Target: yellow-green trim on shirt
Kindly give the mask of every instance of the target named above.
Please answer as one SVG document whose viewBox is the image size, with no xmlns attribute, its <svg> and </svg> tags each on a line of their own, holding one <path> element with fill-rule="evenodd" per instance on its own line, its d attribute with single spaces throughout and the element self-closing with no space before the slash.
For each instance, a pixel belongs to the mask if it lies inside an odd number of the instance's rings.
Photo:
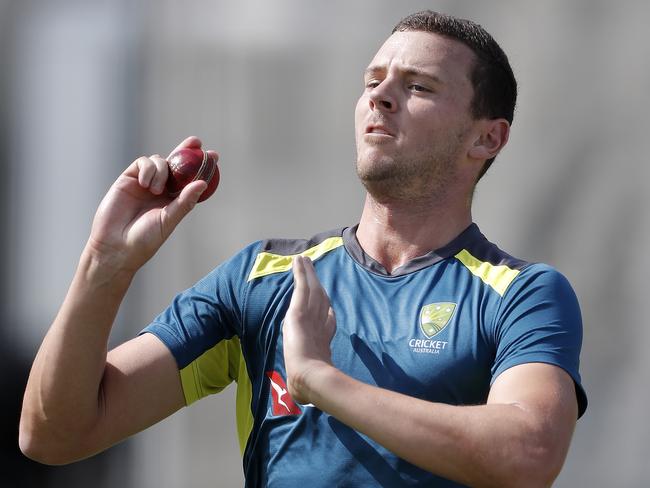
<svg viewBox="0 0 650 488">
<path fill-rule="evenodd" d="M 181 380 L 185 401 L 187 406 L 204 397 L 221 391 L 233 381 L 237 381 L 236 406 L 236 419 L 240 451 L 243 456 L 245 448 L 253 426 L 253 416 L 251 408 L 252 396 L 252 385 L 241 349 L 240 341 L 238 337 L 227 340 L 223 340 L 204 353 L 180 371 Z"/>
<path fill-rule="evenodd" d="M 471 254 L 465 249 L 454 255 L 470 272 L 481 279 L 485 283 L 490 286 L 501 296 L 503 296 L 508 287 L 517 276 L 520 271 L 504 265 L 494 265 L 488 262 L 479 260 Z"/>
<path fill-rule="evenodd" d="M 343 245 L 343 239 L 340 237 L 331 237 L 312 247 L 298 254 L 286 255 L 282 255 L 266 252 L 262 252 L 257 255 L 256 259 L 248 278 L 248 281 L 271 274 L 289 271 L 292 266 L 293 258 L 298 255 L 308 257 L 313 261 L 321 257 L 327 253 Z"/>
</svg>

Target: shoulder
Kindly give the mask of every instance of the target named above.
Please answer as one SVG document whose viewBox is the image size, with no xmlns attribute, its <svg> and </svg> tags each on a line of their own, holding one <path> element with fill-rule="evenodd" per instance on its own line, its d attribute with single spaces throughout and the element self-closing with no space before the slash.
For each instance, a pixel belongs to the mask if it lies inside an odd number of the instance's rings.
<svg viewBox="0 0 650 488">
<path fill-rule="evenodd" d="M 317 234 L 307 239 L 297 239 L 275 238 L 260 241 L 248 276 L 249 280 L 273 274 L 290 271 L 292 262 L 294 256 L 300 255 L 309 257 L 314 261 L 343 245 L 342 235 L 344 228 L 339 228 Z"/>
<path fill-rule="evenodd" d="M 260 251 L 273 253 L 287 256 L 301 254 L 311 250 L 315 248 L 322 247 L 328 244 L 335 244 L 341 241 L 344 228 L 338 228 L 331 230 L 321 232 L 307 239 L 302 238 L 298 239 L 282 238 L 271 238 L 260 241 Z"/>
<path fill-rule="evenodd" d="M 494 287 L 500 290 L 500 296 L 491 325 L 491 333 L 496 344 L 495 359 L 492 369 L 493 380 L 506 370 L 514 366 L 527 363 L 545 363 L 555 365 L 566 371 L 574 380 L 580 415 L 584 413 L 587 403 L 579 372 L 579 358 L 583 335 L 582 319 L 577 296 L 567 278 L 559 271 L 549 264 L 527 261 L 513 257 L 486 240 L 468 246 L 468 252 L 476 252 L 476 259 L 485 263 L 483 271 Z"/>
<path fill-rule="evenodd" d="M 460 247 L 455 256 L 470 272 L 480 278 L 504 299 L 511 298 L 523 290 L 528 290 L 532 287 L 562 294 L 573 293 L 568 280 L 562 273 L 552 266 L 544 263 L 532 261 L 513 256 L 488 239 L 475 227 L 474 232 L 469 233 Z"/>
<path fill-rule="evenodd" d="M 196 284 L 199 288 L 212 287 L 217 283 L 227 283 L 230 288 L 246 288 L 248 283 L 258 278 L 283 272 L 290 271 L 293 257 L 297 255 L 305 255 L 314 260 L 341 246 L 343 242 L 341 237 L 344 227 L 317 234 L 307 239 L 273 238 L 258 240 L 250 243 L 215 268 Z"/>
<path fill-rule="evenodd" d="M 564 330 L 570 331 L 581 338 L 582 334 L 582 318 L 578 298 L 568 279 L 554 267 L 543 263 L 535 263 L 524 269 L 513 282 L 504 296 L 504 302 L 500 311 L 502 318 L 507 316 L 534 317 L 546 324 L 553 323 L 562 323 Z"/>
<path fill-rule="evenodd" d="M 490 241 L 481 233 L 476 225 L 473 225 L 462 234 L 454 250 L 454 257 L 464 265 L 467 270 L 480 279 L 502 297 L 524 270 L 533 266 L 531 262 L 515 257 L 504 251 L 494 243 Z"/>
</svg>

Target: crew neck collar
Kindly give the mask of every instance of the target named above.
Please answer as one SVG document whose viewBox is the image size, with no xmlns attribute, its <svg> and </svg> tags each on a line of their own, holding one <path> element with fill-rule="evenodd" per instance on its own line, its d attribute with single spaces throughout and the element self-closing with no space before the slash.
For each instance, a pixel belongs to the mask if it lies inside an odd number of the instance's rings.
<svg viewBox="0 0 650 488">
<path fill-rule="evenodd" d="M 351 257 L 360 265 L 372 272 L 379 275 L 393 277 L 401 276 L 415 272 L 430 266 L 440 261 L 455 255 L 467 245 L 467 243 L 474 240 L 482 235 L 477 225 L 472 223 L 454 239 L 444 246 L 411 260 L 404 265 L 395 269 L 391 274 L 381 264 L 366 253 L 361 246 L 356 235 L 358 224 L 344 229 L 342 235 L 344 246 Z"/>
</svg>

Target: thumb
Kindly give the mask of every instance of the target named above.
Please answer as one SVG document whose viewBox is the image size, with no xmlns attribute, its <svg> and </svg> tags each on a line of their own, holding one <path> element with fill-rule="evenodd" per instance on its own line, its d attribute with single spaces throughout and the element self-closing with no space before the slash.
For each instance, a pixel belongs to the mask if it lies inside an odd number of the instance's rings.
<svg viewBox="0 0 650 488">
<path fill-rule="evenodd" d="M 163 230 L 166 236 L 170 235 L 173 230 L 188 213 L 192 210 L 207 187 L 207 183 L 202 180 L 197 180 L 184 187 L 179 196 L 173 200 L 166 206 L 163 221 Z"/>
</svg>

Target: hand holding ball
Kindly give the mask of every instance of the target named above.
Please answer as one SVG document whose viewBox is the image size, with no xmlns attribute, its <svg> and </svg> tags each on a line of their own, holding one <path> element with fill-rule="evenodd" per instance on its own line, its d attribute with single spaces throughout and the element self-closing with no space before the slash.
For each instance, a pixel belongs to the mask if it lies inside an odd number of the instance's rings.
<svg viewBox="0 0 650 488">
<path fill-rule="evenodd" d="M 178 196 L 183 188 L 190 183 L 201 179 L 207 182 L 208 186 L 199 198 L 198 202 L 202 202 L 211 196 L 217 188 L 220 178 L 220 174 L 215 155 L 198 148 L 190 148 L 186 147 L 175 150 L 168 158 L 169 174 L 166 185 L 167 191 L 170 197 L 174 198 Z"/>
</svg>

